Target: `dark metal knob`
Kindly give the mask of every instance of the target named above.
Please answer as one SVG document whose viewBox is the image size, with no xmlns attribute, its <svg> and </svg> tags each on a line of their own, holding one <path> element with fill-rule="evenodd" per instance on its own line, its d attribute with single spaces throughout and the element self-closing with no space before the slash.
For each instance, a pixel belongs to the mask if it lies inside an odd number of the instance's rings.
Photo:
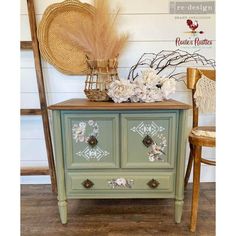
<svg viewBox="0 0 236 236">
<path fill-rule="evenodd" d="M 142 141 L 145 146 L 148 147 L 152 145 L 153 143 L 153 139 L 148 135 L 142 140 L 144 141 Z"/>
<path fill-rule="evenodd" d="M 88 144 L 92 147 L 95 147 L 97 145 L 98 141 L 95 136 L 90 136 L 88 140 Z"/>
<path fill-rule="evenodd" d="M 156 180 L 154 179 L 150 180 L 147 184 L 150 188 L 154 189 L 158 187 L 160 183 Z"/>
<path fill-rule="evenodd" d="M 87 189 L 90 189 L 94 184 L 91 180 L 87 179 L 81 184 Z"/>
</svg>

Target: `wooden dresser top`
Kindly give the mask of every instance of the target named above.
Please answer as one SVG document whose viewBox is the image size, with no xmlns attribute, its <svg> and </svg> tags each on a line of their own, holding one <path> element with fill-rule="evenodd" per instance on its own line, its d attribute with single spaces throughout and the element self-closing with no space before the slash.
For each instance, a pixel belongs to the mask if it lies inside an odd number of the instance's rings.
<svg viewBox="0 0 236 236">
<path fill-rule="evenodd" d="M 71 99 L 66 101 L 55 104 L 48 107 L 48 109 L 55 110 L 151 110 L 149 109 L 157 110 L 168 110 L 177 109 L 184 110 L 189 109 L 192 107 L 190 105 L 180 102 L 173 100 L 164 101 L 160 102 L 148 103 L 122 103 L 106 102 L 92 102 L 87 99 Z"/>
</svg>

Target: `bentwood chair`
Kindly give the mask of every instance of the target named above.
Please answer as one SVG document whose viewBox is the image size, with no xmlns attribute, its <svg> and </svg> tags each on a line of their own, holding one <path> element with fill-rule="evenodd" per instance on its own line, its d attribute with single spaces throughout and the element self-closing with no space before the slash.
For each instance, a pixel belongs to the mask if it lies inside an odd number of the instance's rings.
<svg viewBox="0 0 236 236">
<path fill-rule="evenodd" d="M 191 216 L 190 227 L 190 231 L 195 232 L 196 228 L 198 208 L 199 195 L 200 181 L 200 175 L 201 163 L 212 165 L 216 165 L 215 161 L 205 159 L 201 156 L 202 152 L 202 147 L 215 147 L 215 137 L 199 136 L 192 133 L 197 130 L 207 131 L 211 132 L 216 130 L 214 126 L 208 127 L 210 126 L 200 127 L 198 126 L 199 110 L 196 105 L 194 97 L 194 94 L 196 90 L 196 85 L 197 81 L 201 78 L 202 74 L 212 80 L 216 79 L 216 70 L 200 70 L 196 68 L 187 68 L 187 87 L 192 90 L 193 112 L 193 119 L 192 130 L 188 138 L 190 147 L 190 153 L 185 178 L 185 189 L 187 186 L 192 167 L 193 165 L 193 186 L 192 201 Z"/>
</svg>

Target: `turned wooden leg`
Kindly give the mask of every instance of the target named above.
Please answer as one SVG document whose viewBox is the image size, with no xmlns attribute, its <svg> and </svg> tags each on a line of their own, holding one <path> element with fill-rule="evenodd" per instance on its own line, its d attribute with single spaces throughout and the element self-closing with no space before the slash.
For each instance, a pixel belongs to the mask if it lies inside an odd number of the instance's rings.
<svg viewBox="0 0 236 236">
<path fill-rule="evenodd" d="M 175 200 L 175 222 L 177 223 L 181 223 L 182 214 L 183 210 L 183 206 L 184 202 L 183 200 Z"/>
<path fill-rule="evenodd" d="M 59 199 L 58 204 L 59 210 L 61 222 L 62 224 L 66 224 L 67 222 L 67 202 L 65 201 L 60 201 Z"/>
<path fill-rule="evenodd" d="M 186 189 L 188 184 L 189 178 L 190 176 L 193 163 L 193 146 L 194 145 L 190 144 L 190 151 L 188 163 L 186 172 L 184 182 L 184 188 Z"/>
<path fill-rule="evenodd" d="M 191 232 L 195 232 L 196 228 L 197 218 L 198 208 L 199 196 L 200 182 L 200 178 L 201 160 L 201 152 L 202 148 L 199 146 L 194 146 L 193 150 L 194 160 L 194 166 L 193 181 L 193 185 L 192 202 L 191 217 L 190 226 L 190 230 Z"/>
</svg>

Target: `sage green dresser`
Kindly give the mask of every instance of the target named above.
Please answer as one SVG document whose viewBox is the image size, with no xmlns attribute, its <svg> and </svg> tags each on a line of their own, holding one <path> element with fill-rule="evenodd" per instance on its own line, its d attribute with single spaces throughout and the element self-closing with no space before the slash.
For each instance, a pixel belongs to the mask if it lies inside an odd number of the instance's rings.
<svg viewBox="0 0 236 236">
<path fill-rule="evenodd" d="M 85 99 L 73 99 L 48 107 L 52 110 L 53 118 L 53 134 L 58 190 L 58 205 L 62 224 L 67 223 L 67 199 L 74 199 L 145 198 L 170 198 L 175 199 L 175 221 L 180 224 L 184 197 L 183 181 L 186 145 L 186 113 L 191 106 L 172 100 L 156 103 L 124 103 L 118 104 L 111 102 L 91 102 Z"/>
</svg>

